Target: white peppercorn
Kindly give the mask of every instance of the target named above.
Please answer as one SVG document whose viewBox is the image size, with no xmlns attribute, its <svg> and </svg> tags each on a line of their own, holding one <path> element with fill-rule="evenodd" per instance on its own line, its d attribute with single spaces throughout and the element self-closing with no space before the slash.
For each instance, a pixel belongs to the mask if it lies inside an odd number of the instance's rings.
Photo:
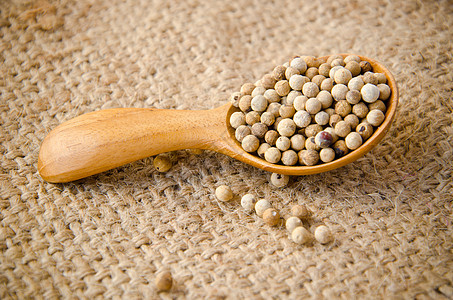
<svg viewBox="0 0 453 300">
<path fill-rule="evenodd" d="M 290 178 L 288 175 L 280 174 L 276 173 L 272 173 L 270 179 L 271 184 L 278 188 L 285 187 L 288 185 Z"/>
<path fill-rule="evenodd" d="M 251 96 L 254 97 L 258 95 L 263 95 L 265 93 L 266 89 L 264 87 L 260 86 L 256 86 L 254 90 L 252 91 Z"/>
<path fill-rule="evenodd" d="M 315 122 L 320 125 L 324 125 L 328 124 L 330 117 L 328 113 L 324 111 L 321 111 L 317 113 L 314 118 L 315 118 Z"/>
<path fill-rule="evenodd" d="M 321 225 L 317 227 L 314 232 L 314 237 L 318 242 L 322 244 L 326 244 L 332 241 L 333 237 L 330 230 L 327 226 L 323 225 Z"/>
<path fill-rule="evenodd" d="M 279 136 L 278 132 L 274 130 L 270 130 L 268 131 L 267 131 L 264 137 L 265 140 L 269 145 L 274 146 Z"/>
<path fill-rule="evenodd" d="M 245 194 L 241 199 L 241 205 L 248 213 L 252 212 L 255 206 L 256 199 L 254 195 L 252 194 Z"/>
<path fill-rule="evenodd" d="M 275 226 L 279 224 L 280 222 L 280 216 L 279 212 L 275 209 L 273 208 L 269 208 L 263 212 L 263 219 L 267 225 L 268 224 L 270 226 Z"/>
<path fill-rule="evenodd" d="M 297 153 L 293 150 L 287 150 L 282 153 L 282 155 L 281 160 L 284 165 L 290 166 L 295 165 L 298 161 L 298 157 Z"/>
<path fill-rule="evenodd" d="M 306 70 L 305 75 L 307 77 L 311 80 L 317 75 L 319 74 L 318 69 L 315 67 L 311 67 Z"/>
<path fill-rule="evenodd" d="M 314 139 L 316 144 L 317 145 L 322 148 L 326 148 L 330 146 L 332 144 L 333 140 L 333 138 L 331 134 L 326 131 L 322 131 L 318 133 L 317 133 Z"/>
<path fill-rule="evenodd" d="M 235 107 L 238 107 L 239 106 L 239 102 L 240 98 L 244 95 L 240 92 L 235 92 L 231 94 L 230 99 L 231 104 Z"/>
<path fill-rule="evenodd" d="M 387 84 L 381 83 L 377 85 L 377 86 L 379 90 L 379 99 L 384 101 L 388 99 L 390 97 L 391 91 L 390 87 Z"/>
<path fill-rule="evenodd" d="M 314 136 L 319 132 L 323 130 L 323 127 L 321 125 L 317 124 L 311 124 L 306 127 L 305 128 L 305 135 L 308 137 Z"/>
<path fill-rule="evenodd" d="M 248 136 L 244 137 L 241 143 L 242 148 L 247 152 L 255 152 L 258 148 L 260 144 L 259 140 L 256 136 L 252 135 L 246 135 Z"/>
<path fill-rule="evenodd" d="M 291 144 L 291 148 L 296 151 L 299 151 L 303 149 L 305 145 L 305 138 L 303 135 L 299 134 L 294 134 L 290 139 Z"/>
<path fill-rule="evenodd" d="M 289 137 L 293 135 L 294 134 L 296 129 L 296 125 L 294 121 L 292 119 L 286 118 L 288 119 L 283 119 L 278 123 L 277 130 L 280 135 Z"/>
<path fill-rule="evenodd" d="M 369 84 L 376 85 L 378 84 L 378 81 L 373 72 L 367 72 L 362 75 L 362 78 L 365 84 Z"/>
<path fill-rule="evenodd" d="M 373 103 L 369 104 L 368 107 L 370 111 L 374 109 L 376 109 L 380 110 L 384 113 L 385 113 L 387 108 L 385 104 L 382 100 L 378 100 Z"/>
<path fill-rule="evenodd" d="M 321 110 L 322 106 L 321 102 L 316 98 L 310 98 L 306 101 L 305 105 L 305 109 L 308 113 L 312 114 L 316 114 L 317 113 Z"/>
<path fill-rule="evenodd" d="M 280 97 L 277 92 L 273 89 L 267 89 L 264 93 L 263 95 L 264 97 L 268 102 L 269 103 L 279 102 L 280 101 Z"/>
<path fill-rule="evenodd" d="M 309 217 L 310 217 L 311 212 L 310 211 L 305 205 L 301 204 L 302 205 L 296 204 L 291 207 L 291 215 L 300 219 L 306 219 Z"/>
<path fill-rule="evenodd" d="M 276 148 L 282 151 L 285 151 L 289 149 L 291 144 L 289 138 L 285 136 L 280 136 L 276 141 L 276 145 L 275 143 Z"/>
<path fill-rule="evenodd" d="M 277 92 L 279 96 L 286 96 L 290 91 L 291 90 L 289 84 L 287 80 L 279 80 L 275 85 L 275 87 L 274 87 Z"/>
<path fill-rule="evenodd" d="M 258 112 L 254 111 L 249 111 L 251 112 L 246 113 L 246 122 L 248 125 L 252 125 L 260 121 L 260 114 Z"/>
<path fill-rule="evenodd" d="M 331 63 L 331 67 L 340 66 L 344 67 L 345 63 L 344 64 L 344 60 L 341 56 L 340 58 L 334 59 Z"/>
<path fill-rule="evenodd" d="M 345 142 L 347 147 L 351 150 L 354 150 L 360 147 L 362 144 L 363 143 L 362 138 L 360 134 L 356 132 L 350 132 L 345 138 Z"/>
<path fill-rule="evenodd" d="M 361 93 L 357 90 L 349 90 L 346 94 L 346 101 L 348 101 L 348 103 L 353 104 L 353 105 L 359 103 L 361 99 Z"/>
<path fill-rule="evenodd" d="M 301 73 L 304 73 L 307 69 L 307 65 L 304 59 L 300 57 L 296 57 L 290 61 L 290 66 L 296 69 Z"/>
<path fill-rule="evenodd" d="M 319 74 L 327 78 L 328 76 L 329 78 L 329 73 L 331 68 L 329 64 L 328 63 L 324 63 L 320 65 L 318 69 Z"/>
<path fill-rule="evenodd" d="M 294 242 L 298 244 L 305 244 L 311 241 L 312 240 L 312 236 L 310 232 L 302 226 L 301 226 L 294 228 L 291 234 L 291 237 Z"/>
<path fill-rule="evenodd" d="M 358 132 L 361 136 L 364 141 L 368 139 L 373 133 L 374 131 L 372 125 L 368 123 L 364 122 L 361 122 L 356 128 L 356 132 Z"/>
<path fill-rule="evenodd" d="M 242 112 L 235 112 L 231 114 L 230 119 L 230 125 L 235 129 L 242 125 L 245 125 L 246 122 L 244 113 Z"/>
<path fill-rule="evenodd" d="M 296 111 L 303 110 L 305 109 L 305 104 L 308 99 L 307 97 L 302 95 L 295 98 L 293 102 L 293 107 L 294 107 Z"/>
<path fill-rule="evenodd" d="M 291 105 L 282 105 L 279 110 L 279 115 L 284 119 L 293 117 L 295 113 L 295 108 Z"/>
<path fill-rule="evenodd" d="M 241 87 L 240 92 L 244 95 L 251 95 L 251 93 L 252 93 L 256 86 L 252 83 L 244 83 Z"/>
<path fill-rule="evenodd" d="M 246 136 L 251 134 L 251 128 L 245 125 L 240 125 L 235 131 L 235 138 L 236 138 L 238 142 L 242 142 L 242 141 Z"/>
<path fill-rule="evenodd" d="M 359 118 L 364 118 L 368 114 L 369 110 L 367 105 L 363 102 L 359 102 L 358 104 L 353 105 L 352 109 L 352 113 L 356 115 Z"/>
<path fill-rule="evenodd" d="M 261 85 L 266 89 L 272 89 L 274 86 L 276 82 L 276 81 L 273 75 L 271 74 L 265 74 L 261 79 Z"/>
<path fill-rule="evenodd" d="M 329 108 L 332 104 L 333 101 L 331 93 L 325 90 L 321 90 L 316 97 L 321 104 L 322 108 L 325 109 Z"/>
<path fill-rule="evenodd" d="M 327 163 L 333 161 L 335 157 L 335 151 L 331 148 L 322 148 L 319 153 L 320 159 L 322 162 Z"/>
<path fill-rule="evenodd" d="M 262 124 L 266 125 L 267 126 L 271 126 L 275 121 L 275 117 L 272 113 L 268 112 L 264 112 L 263 114 L 262 112 L 260 119 Z M 245 120 L 245 117 L 244 118 Z"/>
<path fill-rule="evenodd" d="M 361 73 L 361 69 L 359 63 L 355 61 L 351 61 L 347 63 L 346 62 L 345 68 L 348 69 L 353 77 L 357 76 Z"/>
<path fill-rule="evenodd" d="M 338 84 L 343 84 L 347 85 L 347 84 L 351 78 L 352 80 L 352 74 L 348 69 L 344 68 L 341 68 L 337 70 L 334 75 L 334 81 Z"/>
<path fill-rule="evenodd" d="M 320 64 L 320 62 L 316 57 L 312 56 L 303 56 L 303 58 L 306 63 L 308 68 L 314 67 L 317 68 Z"/>
<path fill-rule="evenodd" d="M 264 212 L 265 211 L 269 208 L 272 208 L 272 206 L 270 202 L 267 200 L 265 199 L 261 199 L 257 201 L 255 205 L 255 210 L 256 214 L 260 217 L 262 217 Z"/>
<path fill-rule="evenodd" d="M 303 225 L 301 219 L 297 218 L 299 217 L 291 216 L 286 220 L 285 225 L 286 229 L 291 233 L 297 227 L 299 227 Z"/>
<path fill-rule="evenodd" d="M 287 68 L 285 66 L 279 65 L 274 68 L 272 74 L 275 80 L 277 81 L 285 79 L 285 73 Z"/>
<path fill-rule="evenodd" d="M 304 83 L 306 83 L 302 75 L 292 75 L 289 80 L 289 86 L 294 90 L 302 90 Z"/>
<path fill-rule="evenodd" d="M 251 103 L 252 97 L 249 95 L 243 95 L 239 101 L 239 107 L 241 111 L 246 112 L 250 111 L 251 107 Z"/>
<path fill-rule="evenodd" d="M 233 197 L 233 193 L 230 187 L 226 185 L 220 185 L 220 186 L 216 188 L 215 193 L 216 198 L 221 201 L 225 202 L 230 201 Z"/>
<path fill-rule="evenodd" d="M 334 128 L 337 135 L 337 136 L 341 137 L 345 137 L 351 132 L 351 128 L 350 124 L 345 121 L 341 121 L 337 123 Z"/>
<path fill-rule="evenodd" d="M 269 104 L 266 111 L 272 113 L 276 119 L 279 115 L 279 110 L 282 105 L 281 104 L 277 102 L 274 102 Z"/>
<path fill-rule="evenodd" d="M 266 157 L 264 156 L 266 151 L 271 147 L 268 143 L 262 143 L 257 150 L 257 152 L 258 156 L 264 159 Z"/>
<path fill-rule="evenodd" d="M 301 74 L 298 69 L 292 67 L 288 67 L 285 72 L 285 77 L 288 81 L 293 75 L 299 75 Z M 285 80 L 283 79 L 285 78 L 281 79 L 281 80 Z"/>
<path fill-rule="evenodd" d="M 254 97 L 253 97 L 251 101 L 251 107 L 254 111 L 258 112 L 262 112 L 266 110 L 268 103 L 268 102 L 264 96 L 262 95 L 258 95 Z"/>
<path fill-rule="evenodd" d="M 346 99 L 346 95 L 349 90 L 347 86 L 343 84 L 338 84 L 334 85 L 331 91 L 332 97 L 337 101 Z"/>
<path fill-rule="evenodd" d="M 379 126 L 384 121 L 385 117 L 384 113 L 380 110 L 376 109 L 372 110 L 370 110 L 366 117 L 366 121 L 373 126 Z"/>
<path fill-rule="evenodd" d="M 332 55 L 330 56 L 329 56 L 326 62 L 326 64 L 327 62 L 330 66 L 334 60 L 337 59 L 342 59 L 344 58 L 340 55 Z"/>
<path fill-rule="evenodd" d="M 253 124 L 251 128 L 251 133 L 257 137 L 259 138 L 263 138 L 265 134 L 268 130 L 268 127 L 264 124 L 259 122 L 254 124 Z"/>
<path fill-rule="evenodd" d="M 310 149 L 308 150 L 309 149 L 305 150 L 301 150 L 298 155 L 299 155 L 299 163 L 309 166 L 315 165 L 318 163 L 319 159 L 319 155 L 318 151 Z"/>
<path fill-rule="evenodd" d="M 335 152 L 336 157 L 341 157 L 347 154 L 349 151 L 344 140 L 338 140 L 338 141 L 334 143 L 333 148 Z"/>
<path fill-rule="evenodd" d="M 281 153 L 279 149 L 275 147 L 269 147 L 264 154 L 264 156 L 265 160 L 271 163 L 273 163 L 275 164 L 279 162 L 281 158 Z"/>
<path fill-rule="evenodd" d="M 332 89 L 334 84 L 334 82 L 332 78 L 326 78 L 321 84 L 320 89 L 321 87 L 321 90 L 329 91 L 329 93 Z"/>
<path fill-rule="evenodd" d="M 351 111 L 352 109 L 351 105 L 349 104 L 347 100 L 339 100 L 335 105 L 335 113 L 343 117 L 347 116 Z"/>
<path fill-rule="evenodd" d="M 312 82 L 316 84 L 319 88 L 321 85 L 321 84 L 326 78 L 325 76 L 318 74 L 319 75 L 315 75 L 312 79 Z"/>
<path fill-rule="evenodd" d="M 361 89 L 364 85 L 364 83 L 361 77 L 353 77 L 348 83 L 348 88 L 351 90 L 355 90 L 360 91 Z"/>
<path fill-rule="evenodd" d="M 344 121 L 345 121 L 350 124 L 351 128 L 356 128 L 360 121 L 358 117 L 354 114 L 348 114 L 348 115 L 344 117 Z"/>
<path fill-rule="evenodd" d="M 153 165 L 158 172 L 167 172 L 172 166 L 172 162 L 168 155 L 164 154 L 158 154 L 153 160 Z"/>
<path fill-rule="evenodd" d="M 308 82 L 303 85 L 302 92 L 306 97 L 311 98 L 316 97 L 319 92 L 319 88 L 318 87 L 315 83 L 311 82 Z"/>
</svg>

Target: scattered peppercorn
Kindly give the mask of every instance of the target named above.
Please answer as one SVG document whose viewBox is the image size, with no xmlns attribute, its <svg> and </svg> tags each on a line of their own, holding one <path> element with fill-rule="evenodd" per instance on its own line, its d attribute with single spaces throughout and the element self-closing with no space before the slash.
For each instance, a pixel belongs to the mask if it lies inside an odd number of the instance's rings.
<svg viewBox="0 0 453 300">
<path fill-rule="evenodd" d="M 332 241 L 332 237 L 333 238 L 330 230 L 327 226 L 323 225 L 321 225 L 317 227 L 314 232 L 314 237 L 318 242 L 322 244 L 326 244 Z"/>
<path fill-rule="evenodd" d="M 153 164 L 156 170 L 160 172 L 167 172 L 172 167 L 172 163 L 170 159 L 167 155 L 163 154 L 158 154 L 153 160 Z"/>
<path fill-rule="evenodd" d="M 170 271 L 162 271 L 164 272 L 160 272 L 156 277 L 155 281 L 156 287 L 159 292 L 168 291 L 170 290 L 173 284 L 173 279 Z"/>
<path fill-rule="evenodd" d="M 225 202 L 230 201 L 233 197 L 233 193 L 230 187 L 226 185 L 220 185 L 220 186 L 216 188 L 215 193 L 216 198 L 221 201 Z"/>
<path fill-rule="evenodd" d="M 279 188 L 287 186 L 289 182 L 290 177 L 287 175 L 275 173 L 272 173 L 270 179 L 271 184 L 275 185 L 274 186 Z"/>
<path fill-rule="evenodd" d="M 279 224 L 280 222 L 280 215 L 278 211 L 276 209 L 272 208 L 269 208 L 265 210 L 263 214 L 263 220 L 270 226 L 275 226 Z"/>
</svg>

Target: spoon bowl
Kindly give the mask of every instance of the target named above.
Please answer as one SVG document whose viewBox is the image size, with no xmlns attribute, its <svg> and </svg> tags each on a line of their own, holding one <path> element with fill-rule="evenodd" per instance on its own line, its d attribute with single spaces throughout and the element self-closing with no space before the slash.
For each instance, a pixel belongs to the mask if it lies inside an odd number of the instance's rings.
<svg viewBox="0 0 453 300">
<path fill-rule="evenodd" d="M 122 108 L 102 110 L 85 114 L 61 124 L 48 134 L 41 145 L 38 161 L 38 170 L 44 180 L 51 182 L 67 182 L 83 178 L 147 157 L 166 152 L 184 149 L 203 149 L 216 151 L 266 171 L 289 175 L 306 175 L 324 172 L 338 168 L 356 160 L 368 152 L 380 142 L 388 130 L 395 115 L 398 102 L 398 92 L 395 79 L 388 69 L 376 61 L 362 56 L 358 57 L 370 63 L 374 72 L 384 73 L 391 91 L 391 96 L 386 102 L 387 108 L 384 121 L 375 131 L 372 136 L 359 147 L 346 155 L 331 162 L 312 166 L 288 166 L 270 163 L 253 154 L 246 152 L 235 138 L 235 131 L 229 124 L 230 115 L 238 110 L 229 103 L 215 109 L 207 110 L 175 110 L 140 108 Z M 328 59 L 326 55 L 318 59 Z"/>
</svg>

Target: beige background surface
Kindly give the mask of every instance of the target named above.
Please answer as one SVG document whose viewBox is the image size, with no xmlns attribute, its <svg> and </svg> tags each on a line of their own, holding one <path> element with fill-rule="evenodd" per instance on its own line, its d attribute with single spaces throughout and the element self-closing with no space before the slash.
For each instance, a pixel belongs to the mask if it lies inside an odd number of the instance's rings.
<svg viewBox="0 0 453 300">
<path fill-rule="evenodd" d="M 323 299 L 453 299 L 452 160 L 453 156 L 452 99 L 452 77 L 453 3 L 448 1 L 147 1 L 1 1 L 0 10 L 0 299 L 46 298 L 201 299 Z M 325 55 L 345 52 L 355 53 L 374 58 L 387 66 L 395 76 L 400 90 L 400 104 L 395 122 L 385 139 L 370 153 L 348 166 L 323 174 L 294 178 L 286 189 L 276 189 L 269 184 L 269 174 L 208 150 L 198 155 L 187 150 L 170 153 L 175 165 L 167 174 L 154 171 L 151 157 L 96 176 L 66 184 L 48 184 L 36 173 L 39 145 L 47 133 L 62 122 L 84 113 L 110 107 L 148 107 L 182 109 L 207 109 L 219 106 L 246 81 L 254 81 L 294 55 Z M 327 245 L 298 246 L 290 240 L 284 228 L 269 228 L 255 214 L 248 215 L 241 208 L 238 197 L 247 191 L 267 199 L 286 216 L 292 204 L 305 203 L 314 214 L 306 225 L 311 231 L 317 224 L 325 224 L 334 232 L 335 241 Z M 170 293 L 156 293 L 154 282 L 156 273 L 165 267 L 171 269 L 176 283 Z M 230 204 L 219 203 L 212 195 L 219 184 L 229 184 L 238 196 Z"/>
</svg>

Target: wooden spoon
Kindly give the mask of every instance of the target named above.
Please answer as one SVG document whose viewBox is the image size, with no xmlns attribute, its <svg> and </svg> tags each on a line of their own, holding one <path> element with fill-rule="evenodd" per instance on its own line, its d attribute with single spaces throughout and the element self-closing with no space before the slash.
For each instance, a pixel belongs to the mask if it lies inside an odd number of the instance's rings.
<svg viewBox="0 0 453 300">
<path fill-rule="evenodd" d="M 338 168 L 356 160 L 376 146 L 388 130 L 395 115 L 398 99 L 397 85 L 393 76 L 382 64 L 360 55 L 361 59 L 370 62 L 374 71 L 386 74 L 392 97 L 386 102 L 387 108 L 384 121 L 369 139 L 361 147 L 334 161 L 313 166 L 287 166 L 269 163 L 259 157 L 246 152 L 235 139 L 234 130 L 229 124 L 229 117 L 237 109 L 229 103 L 213 110 L 166 110 L 146 108 L 122 108 L 102 110 L 81 115 L 58 126 L 46 136 L 41 146 L 38 162 L 38 170 L 44 180 L 55 183 L 72 181 L 105 171 L 147 157 L 166 152 L 184 149 L 205 149 L 219 152 L 261 169 L 271 172 L 290 175 L 305 175 L 323 172 Z"/>
</svg>

